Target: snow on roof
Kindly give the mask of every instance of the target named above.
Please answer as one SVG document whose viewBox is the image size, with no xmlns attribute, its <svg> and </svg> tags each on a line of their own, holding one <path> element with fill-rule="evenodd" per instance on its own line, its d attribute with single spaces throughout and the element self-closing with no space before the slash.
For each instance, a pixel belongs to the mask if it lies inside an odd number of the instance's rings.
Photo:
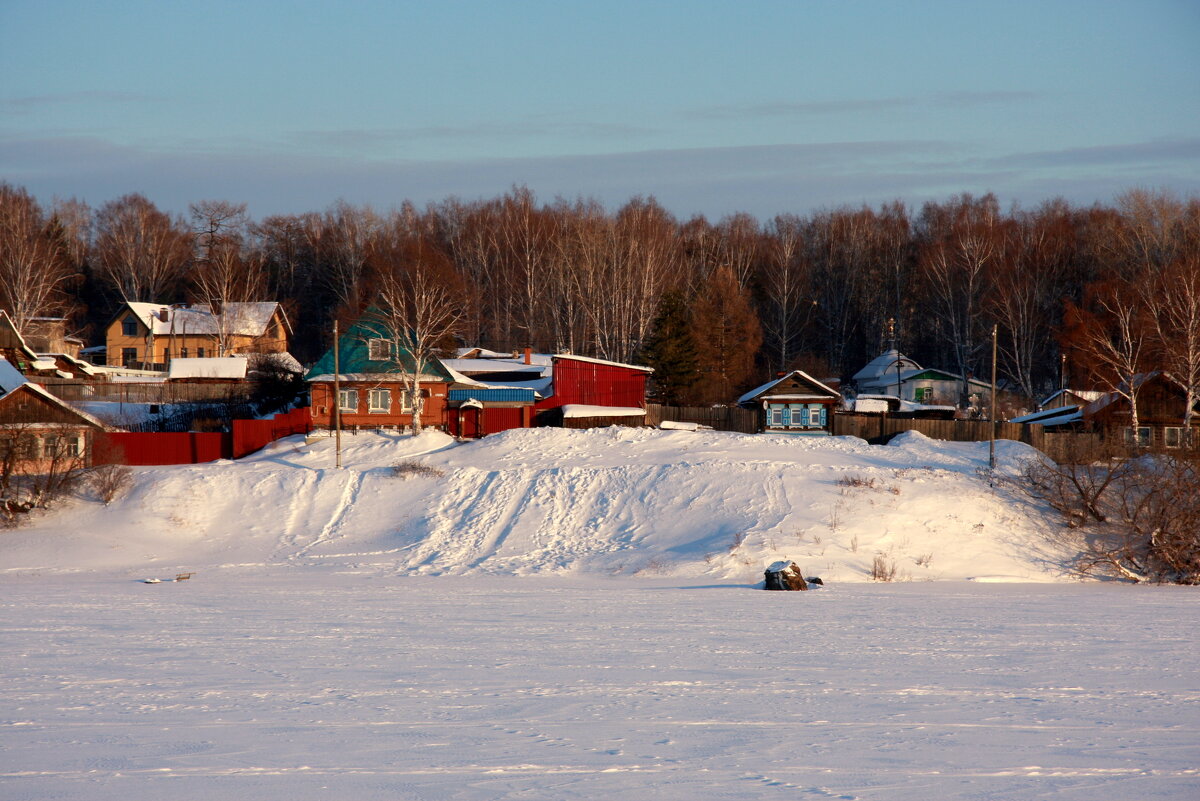
<svg viewBox="0 0 1200 801">
<path fill-rule="evenodd" d="M 513 358 L 510 352 L 503 353 L 477 347 L 470 348 L 458 348 L 455 352 L 457 358 L 462 359 L 471 358 L 486 359 L 491 358 L 495 359 L 502 358 Z"/>
<path fill-rule="evenodd" d="M 190 334 L 213 335 L 220 333 L 221 327 L 229 334 L 257 337 L 263 335 L 274 314 L 279 308 L 278 302 L 232 302 L 224 304 L 222 316 L 214 315 L 207 304 L 197 304 L 186 307 L 140 302 L 128 302 L 127 306 L 154 335 L 158 336 Z"/>
<path fill-rule="evenodd" d="M 5 359 L 0 359 L 0 389 L 6 395 L 28 382 L 25 376 L 14 366 Z"/>
<path fill-rule="evenodd" d="M 800 370 L 795 370 L 785 375 L 777 378 L 751 390 L 739 397 L 737 401 L 738 405 L 751 401 L 780 383 L 794 376 L 799 376 L 829 393 L 829 396 L 809 395 L 782 395 L 778 397 L 796 399 L 826 399 L 830 396 L 835 397 L 840 397 L 840 393 L 817 380 Z"/>
<path fill-rule="evenodd" d="M 456 359 L 441 359 L 443 365 L 462 374 L 477 373 L 530 373 L 538 375 L 542 375 L 550 365 L 546 363 L 542 364 L 525 364 L 522 360 L 502 359 L 466 359 L 458 358 Z"/>
<path fill-rule="evenodd" d="M 888 372 L 895 372 L 898 360 L 902 369 L 921 370 L 920 365 L 913 360 L 905 356 L 893 347 L 869 362 L 851 378 L 855 381 L 877 378 Z"/>
<path fill-rule="evenodd" d="M 8 360 L 0 359 L 0 397 L 6 396 L 22 387 L 40 396 L 52 404 L 75 414 L 100 428 L 105 428 L 105 424 L 91 415 L 79 409 L 72 406 L 49 392 L 40 385 L 29 381 Z"/>
<path fill-rule="evenodd" d="M 1033 424 L 1046 426 L 1059 425 L 1079 421 L 1083 417 L 1081 409 L 1076 406 L 1064 406 L 1033 413 L 1012 418 L 1009 422 L 1025 424 Z"/>
<path fill-rule="evenodd" d="M 235 356 L 203 358 L 181 357 L 172 359 L 169 365 L 168 379 L 200 378 L 221 379 L 245 379 L 249 359 L 245 356 L 233 355 Z"/>
<path fill-rule="evenodd" d="M 1090 390 L 1068 389 L 1070 388 L 1056 391 L 1042 400 L 1039 405 L 1043 407 L 1065 394 L 1069 394 L 1088 402 L 1095 401 L 1106 393 L 1100 390 Z"/>
<path fill-rule="evenodd" d="M 642 416 L 646 415 L 646 410 L 638 407 L 613 407 L 576 404 L 568 404 L 561 407 L 564 418 L 573 419 L 577 418 Z"/>
<path fill-rule="evenodd" d="M 599 359 L 568 354 L 560 354 L 553 356 L 554 361 L 561 360 L 571 360 L 596 364 L 619 367 L 650 373 L 654 372 L 653 368 L 642 366 Z"/>
</svg>

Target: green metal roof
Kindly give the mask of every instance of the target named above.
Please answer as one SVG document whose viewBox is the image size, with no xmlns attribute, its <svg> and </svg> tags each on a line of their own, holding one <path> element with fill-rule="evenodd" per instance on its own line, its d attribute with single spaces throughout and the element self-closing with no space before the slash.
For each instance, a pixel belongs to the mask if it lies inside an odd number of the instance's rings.
<svg viewBox="0 0 1200 801">
<path fill-rule="evenodd" d="M 414 372 L 414 364 L 410 351 L 402 348 L 398 357 L 385 360 L 370 359 L 368 340 L 382 338 L 394 343 L 396 338 L 388 328 L 370 309 L 366 314 L 340 335 L 338 351 L 338 374 L 369 374 Z M 306 380 L 312 380 L 315 376 L 330 375 L 334 372 L 334 353 L 330 347 L 307 373 Z M 448 383 L 453 379 L 439 360 L 435 359 L 425 365 L 425 374 L 437 376 Z"/>
</svg>

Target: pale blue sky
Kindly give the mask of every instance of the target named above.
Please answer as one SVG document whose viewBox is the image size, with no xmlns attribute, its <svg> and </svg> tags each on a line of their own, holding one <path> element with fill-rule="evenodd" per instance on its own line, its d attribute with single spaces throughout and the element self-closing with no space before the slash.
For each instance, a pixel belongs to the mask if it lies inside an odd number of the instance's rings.
<svg viewBox="0 0 1200 801">
<path fill-rule="evenodd" d="M 913 204 L 966 191 L 1031 205 L 1058 194 L 1079 203 L 1106 202 L 1123 189 L 1146 185 L 1200 194 L 1200 2 L 949 2 L 440 2 L 72 2 L 0 0 L 0 179 L 25 186 L 42 198 L 77 196 L 96 204 L 135 190 L 174 210 L 209 197 L 248 202 L 254 215 L 322 209 L 338 198 L 385 208 L 413 200 L 492 197 L 522 183 L 542 197 L 590 195 L 613 207 L 634 195 L 654 195 L 680 217 L 748 211 L 758 216 L 898 198 Z"/>
</svg>

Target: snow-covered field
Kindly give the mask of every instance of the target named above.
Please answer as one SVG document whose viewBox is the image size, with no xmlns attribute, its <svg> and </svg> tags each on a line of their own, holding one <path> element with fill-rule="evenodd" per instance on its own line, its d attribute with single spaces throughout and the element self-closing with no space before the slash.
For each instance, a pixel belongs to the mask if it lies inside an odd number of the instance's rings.
<svg viewBox="0 0 1200 801">
<path fill-rule="evenodd" d="M 914 434 L 884 448 L 847 438 L 819 441 L 696 432 L 518 430 L 462 446 L 440 435 L 346 437 L 345 469 L 333 469 L 332 441 L 287 440 L 242 463 L 139 469 L 133 491 L 107 508 L 81 497 L 0 540 L 0 799 L 242 798 L 339 799 L 941 799 L 1192 799 L 1200 797 L 1200 691 L 1194 589 L 1077 582 L 1064 573 L 1073 545 L 1056 537 L 1050 520 L 979 476 L 987 446 L 936 443 Z M 764 563 L 792 558 L 828 584 L 807 594 L 755 591 Z M 444 475 L 400 479 L 389 466 L 413 455 Z M 900 583 L 872 583 L 866 573 L 876 555 L 896 565 Z M 1001 468 L 1011 470 L 1031 453 L 1016 443 L 1000 443 Z M 183 570 L 196 572 L 189 581 L 142 584 Z"/>
</svg>

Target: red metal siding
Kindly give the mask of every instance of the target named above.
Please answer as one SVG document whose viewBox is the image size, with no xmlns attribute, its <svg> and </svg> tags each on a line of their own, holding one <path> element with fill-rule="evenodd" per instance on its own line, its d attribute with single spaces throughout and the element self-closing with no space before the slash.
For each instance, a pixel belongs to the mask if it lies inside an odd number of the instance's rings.
<svg viewBox="0 0 1200 801">
<path fill-rule="evenodd" d="M 580 404 L 619 407 L 645 407 L 645 394 L 646 372 L 626 367 L 565 359 L 555 359 L 554 374 L 554 394 L 535 405 L 538 410 L 550 409 L 569 404 Z"/>
<path fill-rule="evenodd" d="M 94 459 L 98 463 L 112 462 L 133 465 L 166 465 L 208 462 L 232 457 L 232 439 L 229 434 L 217 432 L 148 432 L 142 433 L 116 432 L 107 434 L 106 448 L 98 449 Z"/>
<path fill-rule="evenodd" d="M 265 447 L 269 443 L 286 436 L 309 433 L 312 428 L 312 418 L 310 408 L 304 407 L 282 414 L 278 414 L 269 420 L 234 420 L 232 427 L 232 452 L 234 458 L 239 458 Z"/>
</svg>

